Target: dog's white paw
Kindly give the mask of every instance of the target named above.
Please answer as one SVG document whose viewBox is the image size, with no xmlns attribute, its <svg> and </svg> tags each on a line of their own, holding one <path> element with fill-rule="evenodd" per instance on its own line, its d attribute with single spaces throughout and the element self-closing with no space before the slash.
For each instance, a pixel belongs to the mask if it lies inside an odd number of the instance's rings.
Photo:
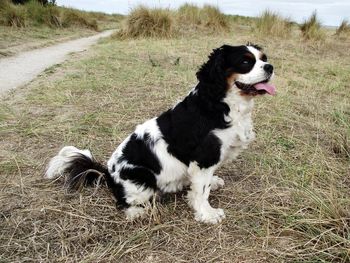
<svg viewBox="0 0 350 263">
<path fill-rule="evenodd" d="M 136 207 L 131 206 L 125 210 L 126 219 L 131 221 L 136 219 L 137 218 L 141 217 L 146 213 L 145 208 L 141 207 Z"/>
<path fill-rule="evenodd" d="M 213 176 L 211 180 L 211 190 L 215 191 L 216 190 L 223 187 L 224 185 L 225 184 L 223 179 L 217 176 Z"/>
<path fill-rule="evenodd" d="M 198 212 L 195 213 L 195 220 L 200 222 L 214 224 L 219 223 L 225 218 L 225 214 L 222 208 L 216 208 L 208 207 L 207 209 L 202 211 Z"/>
</svg>

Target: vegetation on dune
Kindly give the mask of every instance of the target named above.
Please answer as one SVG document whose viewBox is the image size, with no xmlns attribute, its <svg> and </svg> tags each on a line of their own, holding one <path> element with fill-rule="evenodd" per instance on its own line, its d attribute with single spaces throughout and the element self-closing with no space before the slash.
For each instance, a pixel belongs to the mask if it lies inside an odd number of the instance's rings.
<svg viewBox="0 0 350 263">
<path fill-rule="evenodd" d="M 174 35 L 174 21 L 170 11 L 166 9 L 155 8 L 153 9 L 142 6 L 138 6 L 130 12 L 125 21 L 123 29 L 117 32 L 116 36 L 122 38 L 127 38 L 129 37 L 134 38 L 141 37 L 139 38 L 150 37 L 157 37 L 166 38 L 170 37 Z"/>
<path fill-rule="evenodd" d="M 278 13 L 270 11 L 271 10 L 267 10 L 262 13 L 262 14 L 256 21 L 256 31 L 262 35 L 270 36 L 283 37 L 287 37 L 290 35 L 292 27 L 292 23 L 288 20 L 279 15 Z"/>
<path fill-rule="evenodd" d="M 61 25 L 64 27 L 76 26 L 80 26 L 95 30 L 97 31 L 98 29 L 97 20 L 95 19 L 91 19 L 87 13 L 83 12 L 73 9 L 69 8 L 65 8 L 61 16 Z"/>
<path fill-rule="evenodd" d="M 229 27 L 228 21 L 225 15 L 221 13 L 219 9 L 209 5 L 205 5 L 201 8 L 191 4 L 185 4 L 175 11 L 167 10 L 169 9 L 151 8 L 140 6 L 133 9 L 125 19 L 124 26 L 115 36 L 119 38 L 138 38 L 147 37 L 168 38 L 187 34 L 194 31 L 209 32 L 214 32 L 218 33 L 223 31 L 227 31 Z"/>
<path fill-rule="evenodd" d="M 309 40 L 313 40 L 320 41 L 325 39 L 325 35 L 323 29 L 322 31 L 321 23 L 318 18 L 317 15 L 316 11 L 312 13 L 312 14 L 309 18 L 300 25 L 300 28 L 303 38 Z"/>
<path fill-rule="evenodd" d="M 339 26 L 336 31 L 336 35 L 340 36 L 345 35 L 350 35 L 350 25 L 347 19 L 343 19 L 343 20 Z"/>
<path fill-rule="evenodd" d="M 7 26 L 20 27 L 25 27 L 26 25 L 27 14 L 25 9 L 23 6 L 10 4 L 12 3 L 11 2 L 7 0 L 0 0 L 0 24 Z"/>
<path fill-rule="evenodd" d="M 193 29 L 197 31 L 207 31 L 214 32 L 219 33 L 217 32 L 227 31 L 229 27 L 229 23 L 227 17 L 216 7 L 209 5 L 205 5 L 201 8 L 195 5 L 191 4 L 184 4 L 177 10 L 176 14 L 176 18 L 177 24 L 180 30 L 182 29 L 183 32 Z"/>
<path fill-rule="evenodd" d="M 76 26 L 83 27 L 95 30 L 98 30 L 97 22 L 92 12 L 86 12 L 74 9 L 58 7 L 52 2 L 34 0 L 26 1 L 22 4 L 14 4 L 7 0 L 0 0 L 0 23 L 1 25 L 17 27 L 36 26 L 41 26 L 43 25 L 55 28 Z"/>
</svg>

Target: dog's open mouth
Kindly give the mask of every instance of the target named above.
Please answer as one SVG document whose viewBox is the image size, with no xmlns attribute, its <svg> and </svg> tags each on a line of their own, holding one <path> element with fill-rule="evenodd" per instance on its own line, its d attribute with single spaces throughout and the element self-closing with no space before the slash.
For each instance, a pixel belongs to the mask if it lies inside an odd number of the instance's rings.
<svg viewBox="0 0 350 263">
<path fill-rule="evenodd" d="M 268 83 L 269 80 L 268 79 L 254 84 L 248 84 L 242 83 L 238 81 L 235 82 L 236 86 L 246 94 L 251 95 L 256 95 L 260 94 L 262 95 L 267 93 L 271 95 L 275 95 L 276 93 L 276 89 L 274 85 Z"/>
</svg>

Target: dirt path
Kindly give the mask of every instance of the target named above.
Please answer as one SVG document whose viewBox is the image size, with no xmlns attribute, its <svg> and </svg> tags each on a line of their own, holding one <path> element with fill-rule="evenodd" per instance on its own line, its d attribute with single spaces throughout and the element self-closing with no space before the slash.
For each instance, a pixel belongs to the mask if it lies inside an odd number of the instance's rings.
<svg viewBox="0 0 350 263">
<path fill-rule="evenodd" d="M 12 57 L 0 59 L 0 95 L 9 90 L 25 84 L 32 80 L 39 74 L 47 68 L 53 65 L 63 62 L 69 53 L 82 51 L 98 41 L 101 38 L 109 36 L 115 31 L 113 30 L 108 30 L 93 36 L 86 37 L 74 40 L 44 48 L 24 52 Z"/>
</svg>

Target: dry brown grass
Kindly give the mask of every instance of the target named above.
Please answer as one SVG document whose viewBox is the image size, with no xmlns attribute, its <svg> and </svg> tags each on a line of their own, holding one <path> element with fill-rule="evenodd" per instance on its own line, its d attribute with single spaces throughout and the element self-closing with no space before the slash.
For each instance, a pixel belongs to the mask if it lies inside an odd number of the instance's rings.
<svg viewBox="0 0 350 263">
<path fill-rule="evenodd" d="M 303 38 L 307 40 L 324 41 L 325 39 L 325 33 L 322 28 L 320 21 L 318 19 L 316 11 L 311 15 L 311 16 L 300 25 L 300 28 Z"/>
<path fill-rule="evenodd" d="M 344 19 L 339 26 L 336 31 L 336 35 L 341 36 L 349 36 L 350 34 L 350 25 L 348 21 L 349 20 Z"/>
<path fill-rule="evenodd" d="M 182 32 L 184 34 L 188 33 L 189 30 L 193 30 L 205 33 L 214 33 L 227 32 L 229 28 L 229 23 L 227 18 L 217 7 L 209 5 L 205 5 L 201 8 L 194 5 L 189 4 L 185 4 L 178 9 L 176 14 L 178 27 Z"/>
<path fill-rule="evenodd" d="M 289 20 L 284 18 L 277 13 L 266 9 L 256 21 L 256 30 L 260 35 L 270 37 L 283 37 L 285 38 L 290 36 L 292 28 L 292 24 Z"/>
<path fill-rule="evenodd" d="M 294 39 L 280 39 L 274 42 L 256 38 L 249 28 L 233 39 L 229 36 L 200 36 L 178 39 L 139 39 L 128 41 L 104 40 L 82 59 L 75 55 L 72 61 L 49 69 L 33 83 L 6 96 L 0 103 L 0 240 L 0 259 L 5 262 L 268 262 L 349 262 L 350 234 L 349 126 L 350 118 L 348 83 L 350 83 L 347 42 L 333 40 L 328 44 L 317 49 Z M 257 97 L 254 115 L 257 139 L 235 162 L 223 166 L 216 174 L 225 179 L 226 184 L 223 189 L 212 194 L 210 201 L 214 207 L 225 208 L 227 218 L 220 225 L 204 225 L 196 222 L 184 199 L 184 193 L 164 196 L 150 211 L 145 219 L 127 224 L 122 213 L 116 210 L 110 193 L 102 186 L 97 190 L 88 188 L 79 193 L 67 195 L 59 182 L 48 182 L 43 179 L 44 168 L 50 158 L 64 145 L 75 145 L 82 148 L 90 148 L 99 160 L 105 161 L 120 142 L 133 130 L 136 125 L 170 107 L 187 93 L 196 82 L 195 71 L 212 49 L 225 43 L 242 44 L 250 40 L 263 45 L 276 69 L 277 97 Z"/>
<path fill-rule="evenodd" d="M 140 38 L 151 37 L 168 38 L 174 36 L 175 33 L 174 28 L 174 21 L 170 11 L 165 9 L 153 8 L 155 9 L 148 8 L 144 6 L 139 6 L 132 10 L 126 18 L 123 27 L 115 36 L 119 38 Z"/>
<path fill-rule="evenodd" d="M 168 38 L 180 36 L 184 36 L 198 32 L 207 33 L 216 33 L 227 32 L 229 29 L 229 23 L 226 16 L 220 12 L 218 8 L 209 5 L 205 5 L 201 8 L 191 4 L 185 4 L 176 11 L 172 11 L 167 9 L 153 8 L 149 8 L 144 6 L 140 6 L 133 9 L 125 19 L 123 28 L 119 32 L 115 34 L 115 37 L 120 39 L 133 38 L 143 38 L 147 37 L 156 38 Z"/>
</svg>

